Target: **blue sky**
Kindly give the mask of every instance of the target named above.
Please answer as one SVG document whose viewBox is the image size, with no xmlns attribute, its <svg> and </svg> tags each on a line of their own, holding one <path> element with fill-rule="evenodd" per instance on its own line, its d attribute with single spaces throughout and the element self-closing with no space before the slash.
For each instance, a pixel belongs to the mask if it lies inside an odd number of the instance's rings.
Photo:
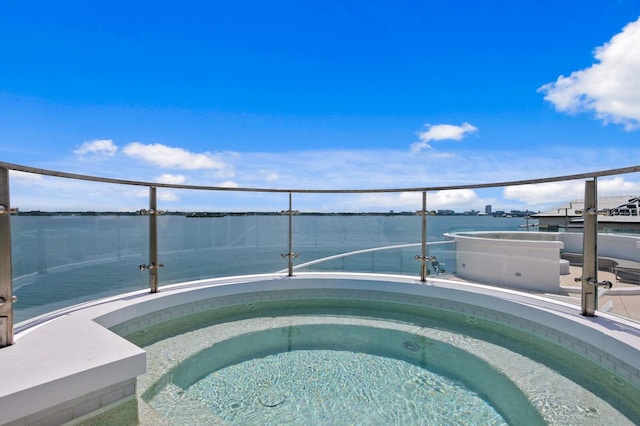
<svg viewBox="0 0 640 426">
<path fill-rule="evenodd" d="M 0 11 L 0 161 L 70 172 L 126 179 L 214 186 L 282 188 L 400 188 L 492 182 L 571 174 L 640 164 L 640 0 L 512 1 L 197 1 L 163 2 L 3 0 Z M 146 191 L 12 174 L 12 205 L 24 209 L 125 209 L 145 207 Z M 536 187 L 429 193 L 430 208 L 483 209 L 486 203 L 502 209 L 545 209 L 582 196 L 582 182 Z M 225 193 L 204 196 L 183 191 L 161 191 L 161 206 L 166 209 L 281 209 L 286 196 Z M 296 196 L 297 206 L 304 210 L 417 210 L 420 206 L 419 193 L 357 196 Z M 600 181 L 600 195 L 640 195 L 640 177 L 629 175 Z"/>
</svg>

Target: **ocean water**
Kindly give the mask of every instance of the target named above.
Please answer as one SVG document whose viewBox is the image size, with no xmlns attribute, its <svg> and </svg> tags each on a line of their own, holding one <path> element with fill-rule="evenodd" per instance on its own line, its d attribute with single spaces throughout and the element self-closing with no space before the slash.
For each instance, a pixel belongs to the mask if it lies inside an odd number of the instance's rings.
<svg viewBox="0 0 640 426">
<path fill-rule="evenodd" d="M 142 216 L 115 216 L 12 216 L 13 293 L 19 298 L 14 307 L 15 322 L 19 322 L 54 310 L 102 297 L 148 287 L 148 272 L 139 270 L 139 265 L 148 263 L 149 218 Z M 184 216 L 167 215 L 158 217 L 158 238 L 159 260 L 164 266 L 159 272 L 160 285 L 192 280 L 231 275 L 277 272 L 287 268 L 288 259 L 281 255 L 288 253 L 288 217 L 277 215 L 240 215 L 211 218 L 188 218 Z M 421 242 L 421 217 L 396 215 L 301 215 L 293 217 L 292 251 L 298 255 L 293 260 L 296 266 L 316 259 L 369 248 L 416 243 Z M 419 246 L 393 250 L 367 253 L 320 264 L 302 270 L 339 270 L 365 272 L 383 272 L 419 275 L 419 263 L 413 258 L 421 252 Z M 517 230 L 526 223 L 524 218 L 498 218 L 487 216 L 429 216 L 427 224 L 428 242 L 442 241 L 446 232 L 481 230 Z M 430 248 L 429 254 L 441 261 L 443 271 L 455 264 L 451 247 L 437 245 Z"/>
</svg>

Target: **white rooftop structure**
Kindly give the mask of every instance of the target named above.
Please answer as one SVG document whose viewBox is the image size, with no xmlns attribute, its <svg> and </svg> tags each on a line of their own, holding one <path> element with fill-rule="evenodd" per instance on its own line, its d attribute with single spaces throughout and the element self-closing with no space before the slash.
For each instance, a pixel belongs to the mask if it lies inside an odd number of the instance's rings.
<svg viewBox="0 0 640 426">
<path fill-rule="evenodd" d="M 584 208 L 584 200 L 577 199 L 545 212 L 534 214 L 533 217 L 539 220 L 540 229 L 563 227 L 582 227 L 581 220 L 582 216 L 581 212 Z M 598 215 L 598 221 L 601 228 L 608 227 L 614 224 L 620 225 L 622 227 L 635 229 L 640 227 L 640 217 Z M 598 210 L 611 210 L 624 205 L 637 198 L 637 195 L 628 195 L 624 196 L 610 196 L 598 198 Z"/>
<path fill-rule="evenodd" d="M 567 216 L 572 217 L 578 217 L 582 215 L 576 214 L 576 210 L 582 210 L 584 207 L 584 199 L 577 199 L 551 210 L 533 215 L 535 217 L 563 217 Z M 626 196 L 620 196 L 598 197 L 598 209 L 611 209 L 617 207 L 626 203 L 637 196 L 631 195 Z"/>
</svg>

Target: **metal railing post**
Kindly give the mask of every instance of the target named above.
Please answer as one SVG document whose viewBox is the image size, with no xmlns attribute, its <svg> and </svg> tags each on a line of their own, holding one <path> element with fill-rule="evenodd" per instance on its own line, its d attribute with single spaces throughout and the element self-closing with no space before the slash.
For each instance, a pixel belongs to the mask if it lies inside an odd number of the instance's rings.
<svg viewBox="0 0 640 426">
<path fill-rule="evenodd" d="M 585 316 L 594 316 L 597 309 L 598 287 L 602 286 L 610 289 L 612 284 L 608 281 L 598 282 L 598 264 L 597 241 L 598 226 L 597 225 L 597 186 L 596 177 L 591 180 L 585 181 L 585 193 L 584 208 L 582 212 L 584 221 L 583 230 L 583 263 L 582 278 L 576 278 L 576 281 L 581 281 L 581 314 Z"/>
<path fill-rule="evenodd" d="M 288 257 L 288 276 L 291 277 L 293 276 L 293 258 L 299 256 L 299 254 L 293 252 L 292 243 L 292 217 L 294 213 L 298 214 L 297 210 L 295 213 L 292 209 L 292 193 L 289 193 L 289 207 L 288 211 L 281 212 L 288 214 L 288 253 L 281 254 L 282 257 Z"/>
<path fill-rule="evenodd" d="M 421 265 L 420 268 L 420 274 L 421 282 L 426 282 L 427 276 L 427 217 L 427 193 L 425 190 L 422 194 L 422 209 L 420 213 L 422 222 L 421 225 L 421 232 L 422 236 L 421 243 L 421 255 L 417 255 L 415 259 L 420 260 Z"/>
<path fill-rule="evenodd" d="M 157 208 L 157 198 L 156 193 L 158 189 L 154 186 L 150 186 L 149 199 L 149 211 L 141 210 L 140 213 L 149 215 L 149 264 L 144 264 L 139 266 L 140 270 L 149 270 L 149 285 L 151 293 L 158 293 L 158 269 L 164 266 L 164 265 L 158 262 L 157 224 L 157 216 L 161 213 Z"/>
<path fill-rule="evenodd" d="M 0 348 L 14 344 L 13 331 L 13 303 L 15 299 L 12 294 L 12 268 L 11 245 L 10 204 L 9 181 L 9 170 L 4 167 L 0 169 Z"/>
<path fill-rule="evenodd" d="M 157 225 L 157 200 L 156 195 L 157 191 L 157 187 L 150 187 L 150 191 L 149 198 L 150 202 L 149 207 L 150 211 L 149 220 L 149 254 L 150 256 L 149 261 L 151 266 L 158 265 Z M 149 267 L 149 284 L 151 293 L 156 293 L 158 290 L 158 267 Z"/>
</svg>

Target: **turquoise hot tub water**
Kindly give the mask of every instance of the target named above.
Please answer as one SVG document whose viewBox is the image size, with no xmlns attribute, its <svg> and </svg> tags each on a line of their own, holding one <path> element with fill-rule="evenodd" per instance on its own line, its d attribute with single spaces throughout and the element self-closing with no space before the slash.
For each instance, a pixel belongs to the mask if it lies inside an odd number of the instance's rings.
<svg viewBox="0 0 640 426">
<path fill-rule="evenodd" d="M 147 350 L 149 372 L 138 379 L 140 424 L 152 424 L 162 419 L 178 424 L 485 424 L 582 424 L 637 424 L 639 390 L 606 370 L 557 345 L 521 333 L 506 326 L 451 312 L 432 310 L 426 312 L 395 304 L 337 300 L 310 301 L 261 302 L 223 308 L 172 321 L 139 331 L 127 337 Z"/>
</svg>

